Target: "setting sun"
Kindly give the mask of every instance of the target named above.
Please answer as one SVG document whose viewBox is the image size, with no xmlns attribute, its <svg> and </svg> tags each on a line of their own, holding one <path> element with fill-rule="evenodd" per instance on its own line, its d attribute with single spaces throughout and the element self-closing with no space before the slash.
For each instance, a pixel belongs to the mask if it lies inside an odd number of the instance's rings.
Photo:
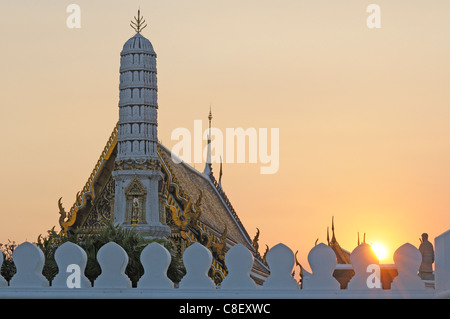
<svg viewBox="0 0 450 319">
<path fill-rule="evenodd" d="M 387 251 L 386 247 L 383 244 L 379 243 L 375 243 L 371 245 L 372 249 L 377 257 L 380 261 L 386 258 L 387 256 Z"/>
</svg>

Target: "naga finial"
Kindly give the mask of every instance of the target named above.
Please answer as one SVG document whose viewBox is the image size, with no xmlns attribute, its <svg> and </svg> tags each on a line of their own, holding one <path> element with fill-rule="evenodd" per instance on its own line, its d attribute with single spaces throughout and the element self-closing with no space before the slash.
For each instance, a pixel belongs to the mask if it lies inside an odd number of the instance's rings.
<svg viewBox="0 0 450 319">
<path fill-rule="evenodd" d="M 135 21 L 131 21 L 130 26 L 138 33 L 140 33 L 147 25 L 145 22 L 144 18 L 140 14 L 140 9 L 138 9 L 138 14 L 136 19 L 136 16 L 134 17 Z"/>
<path fill-rule="evenodd" d="M 221 243 L 225 243 L 226 238 L 228 230 L 227 227 L 226 223 L 224 229 L 224 230 L 222 234 L 221 233 L 220 241 Z"/>
<path fill-rule="evenodd" d="M 257 227 L 256 230 L 257 228 L 257 232 L 253 240 L 252 244 L 256 251 L 257 252 L 258 252 L 259 246 L 259 242 L 258 244 L 259 239 L 260 231 Z"/>
<path fill-rule="evenodd" d="M 269 247 L 266 243 L 266 249 L 263 255 L 262 260 L 263 258 L 263 263 L 265 264 L 267 263 L 266 258 L 266 256 L 269 250 Z"/>
<path fill-rule="evenodd" d="M 194 203 L 194 207 L 197 212 L 201 212 L 201 206 L 203 197 L 203 193 L 200 189 L 198 198 L 195 204 Z"/>
<path fill-rule="evenodd" d="M 67 216 L 68 215 L 61 203 L 62 197 L 58 200 L 58 205 L 60 217 L 59 218 L 59 223 L 64 233 L 65 232 L 67 231 L 66 227 L 64 227 L 64 223 Z"/>
</svg>

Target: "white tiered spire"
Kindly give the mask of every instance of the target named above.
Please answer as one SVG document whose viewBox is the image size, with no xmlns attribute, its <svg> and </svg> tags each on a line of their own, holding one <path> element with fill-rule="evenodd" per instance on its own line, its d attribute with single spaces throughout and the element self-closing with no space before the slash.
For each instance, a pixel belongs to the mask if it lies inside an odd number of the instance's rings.
<svg viewBox="0 0 450 319">
<path fill-rule="evenodd" d="M 157 99 L 156 54 L 150 41 L 139 33 L 146 25 L 138 10 L 138 16 L 131 25 L 137 33 L 124 44 L 121 54 L 120 73 L 120 79 L 118 152 L 113 173 L 115 180 L 115 190 L 114 219 L 115 223 L 123 227 L 133 228 L 148 237 L 169 237 L 170 229 L 165 223 L 164 213 L 160 213 L 159 204 L 158 184 L 162 177 L 161 167 L 157 154 Z"/>
<path fill-rule="evenodd" d="M 157 158 L 157 152 L 156 148 L 157 138 L 157 88 L 156 65 L 156 54 L 150 41 L 138 33 L 126 42 L 121 53 L 120 77 L 119 124 L 118 149 L 118 159 L 153 159 Z"/>
</svg>

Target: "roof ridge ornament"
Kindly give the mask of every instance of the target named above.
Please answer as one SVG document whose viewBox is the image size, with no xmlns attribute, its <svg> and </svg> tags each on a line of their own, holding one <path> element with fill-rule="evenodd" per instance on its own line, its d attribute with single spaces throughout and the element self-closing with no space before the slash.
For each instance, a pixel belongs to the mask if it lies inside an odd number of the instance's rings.
<svg viewBox="0 0 450 319">
<path fill-rule="evenodd" d="M 213 118 L 212 116 L 211 105 L 210 103 L 210 109 L 208 117 L 209 123 L 208 141 L 207 144 L 207 155 L 205 167 L 203 173 L 204 174 L 208 176 L 209 176 L 212 174 L 212 170 L 211 151 L 211 122 Z"/>
<path fill-rule="evenodd" d="M 143 16 L 140 15 L 140 9 L 138 9 L 138 14 L 136 19 L 136 16 L 134 17 L 135 21 L 131 21 L 130 26 L 137 32 L 135 33 L 140 33 L 147 25 L 143 17 Z"/>
</svg>

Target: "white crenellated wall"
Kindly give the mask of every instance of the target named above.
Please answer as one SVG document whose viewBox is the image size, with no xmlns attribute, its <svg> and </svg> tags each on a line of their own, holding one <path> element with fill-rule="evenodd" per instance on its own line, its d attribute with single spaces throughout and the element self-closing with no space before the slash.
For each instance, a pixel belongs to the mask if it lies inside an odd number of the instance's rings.
<svg viewBox="0 0 450 319">
<path fill-rule="evenodd" d="M 398 275 L 392 283 L 392 289 L 371 288 L 366 283 L 373 272 L 363 270 L 374 262 L 369 256 L 366 244 L 358 245 L 351 255 L 355 275 L 349 283 L 348 289 L 340 289 L 339 284 L 332 275 L 337 266 L 333 251 L 326 245 L 321 243 L 312 248 L 307 257 L 313 273 L 305 279 L 301 288 L 291 275 L 294 265 L 294 256 L 292 250 L 284 244 L 279 244 L 270 249 L 266 257 L 271 273 L 262 286 L 257 286 L 249 276 L 254 257 L 245 246 L 238 244 L 232 247 L 225 255 L 229 273 L 218 288 L 207 275 L 213 259 L 210 251 L 199 243 L 194 243 L 186 249 L 182 258 L 187 272 L 176 289 L 166 274 L 171 260 L 170 253 L 161 245 L 155 242 L 148 245 L 141 254 L 141 260 L 145 273 L 139 280 L 136 288 L 131 288 L 131 282 L 125 273 L 128 260 L 128 256 L 121 246 L 113 242 L 105 244 L 96 255 L 102 271 L 91 288 L 83 274 L 86 263 L 86 253 L 78 246 L 72 243 L 65 243 L 56 250 L 55 259 L 60 270 L 50 286 L 42 273 L 44 262 L 44 255 L 36 245 L 26 242 L 20 245 L 14 250 L 13 257 L 17 270 L 8 287 L 4 279 L 0 277 L 0 298 L 178 298 L 201 299 L 228 298 L 258 299 L 335 298 L 450 298 L 450 269 L 448 265 L 450 253 L 450 230 L 436 238 L 436 255 L 435 288 L 427 288 L 417 274 L 421 261 L 421 254 L 415 246 L 407 243 L 398 248 L 393 256 Z M 67 272 L 68 266 L 75 264 L 81 268 L 80 288 L 70 288 L 66 283 L 74 279 L 72 271 Z"/>
</svg>

